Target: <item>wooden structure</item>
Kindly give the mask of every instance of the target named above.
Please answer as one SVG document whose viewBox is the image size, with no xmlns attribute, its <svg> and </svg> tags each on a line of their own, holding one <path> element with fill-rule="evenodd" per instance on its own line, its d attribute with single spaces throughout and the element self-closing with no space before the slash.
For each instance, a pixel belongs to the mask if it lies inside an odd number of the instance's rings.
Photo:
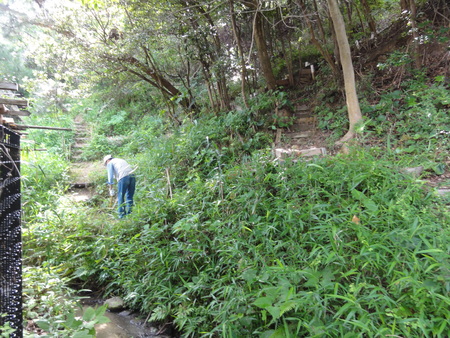
<svg viewBox="0 0 450 338">
<path fill-rule="evenodd" d="M 21 120 L 20 116 L 27 116 L 31 113 L 27 111 L 22 109 L 28 107 L 28 101 L 24 99 L 17 96 L 17 93 L 19 89 L 18 85 L 14 83 L 0 82 L 0 124 L 10 129 L 19 129 L 17 126 Z"/>
<path fill-rule="evenodd" d="M 17 93 L 19 89 L 18 85 L 14 83 L 0 82 L 0 125 L 3 125 L 22 134 L 20 131 L 30 128 L 39 129 L 59 130 L 70 131 L 73 129 L 67 128 L 63 128 L 43 126 L 37 126 L 20 124 L 22 121 L 21 116 L 29 116 L 30 112 L 26 109 L 28 106 L 28 101 L 18 96 Z"/>
</svg>

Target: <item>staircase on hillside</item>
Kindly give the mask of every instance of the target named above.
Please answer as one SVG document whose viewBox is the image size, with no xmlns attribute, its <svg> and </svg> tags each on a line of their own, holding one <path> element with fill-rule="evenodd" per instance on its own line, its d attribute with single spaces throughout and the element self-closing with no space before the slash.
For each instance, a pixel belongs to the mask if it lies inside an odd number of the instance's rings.
<svg viewBox="0 0 450 338">
<path fill-rule="evenodd" d="M 282 159 L 291 158 L 298 159 L 303 157 L 320 156 L 326 155 L 326 148 L 317 144 L 318 143 L 316 138 L 314 138 L 317 130 L 317 122 L 316 118 L 311 111 L 310 107 L 302 103 L 297 103 L 294 107 L 294 112 L 286 114 L 287 113 L 281 113 L 281 115 L 287 115 L 286 117 L 293 120 L 293 124 L 288 128 L 278 128 L 274 148 L 274 154 L 277 159 Z"/>
<path fill-rule="evenodd" d="M 88 140 L 89 133 L 88 129 L 86 125 L 82 120 L 76 118 L 75 123 L 75 143 L 72 147 L 72 161 L 75 162 L 81 162 L 82 160 L 81 156 L 83 149 L 86 145 Z"/>
<path fill-rule="evenodd" d="M 75 120 L 75 143 L 72 147 L 72 157 L 71 155 L 72 165 L 70 170 L 70 174 L 72 181 L 71 188 L 87 188 L 93 184 L 88 181 L 90 181 L 87 174 L 86 169 L 87 164 L 83 161 L 82 156 L 83 148 L 86 146 L 89 139 L 89 131 L 87 126 L 85 122 L 81 118 L 77 117 Z"/>
</svg>

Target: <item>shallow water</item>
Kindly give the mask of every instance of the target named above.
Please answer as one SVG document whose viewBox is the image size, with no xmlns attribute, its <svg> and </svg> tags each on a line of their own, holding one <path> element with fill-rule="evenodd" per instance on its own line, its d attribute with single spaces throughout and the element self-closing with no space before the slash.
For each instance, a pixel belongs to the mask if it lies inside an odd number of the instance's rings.
<svg viewBox="0 0 450 338">
<path fill-rule="evenodd" d="M 138 318 L 132 315 L 128 311 L 124 311 L 117 313 L 108 311 L 104 314 L 111 320 L 109 323 L 95 325 L 97 338 L 126 338 L 137 337 L 141 338 L 148 337 L 169 337 L 158 334 L 158 330 L 155 328 L 144 324 L 144 320 Z"/>
<path fill-rule="evenodd" d="M 145 322 L 145 319 L 141 318 L 138 315 L 126 310 L 119 312 L 106 311 L 105 315 L 110 319 L 110 323 L 98 324 L 95 327 L 97 338 L 172 338 L 177 337 L 169 334 Z M 104 303 L 101 300 L 92 298 L 85 298 L 82 300 L 83 308 L 100 306 Z"/>
</svg>

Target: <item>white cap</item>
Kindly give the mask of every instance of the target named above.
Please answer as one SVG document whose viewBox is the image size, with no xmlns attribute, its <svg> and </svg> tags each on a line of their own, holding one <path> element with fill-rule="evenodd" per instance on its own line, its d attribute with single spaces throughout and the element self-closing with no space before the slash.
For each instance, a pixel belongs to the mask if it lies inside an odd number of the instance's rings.
<svg viewBox="0 0 450 338">
<path fill-rule="evenodd" d="M 106 155 L 103 159 L 103 164 L 106 165 L 106 162 L 111 159 L 114 158 L 110 155 Z"/>
</svg>

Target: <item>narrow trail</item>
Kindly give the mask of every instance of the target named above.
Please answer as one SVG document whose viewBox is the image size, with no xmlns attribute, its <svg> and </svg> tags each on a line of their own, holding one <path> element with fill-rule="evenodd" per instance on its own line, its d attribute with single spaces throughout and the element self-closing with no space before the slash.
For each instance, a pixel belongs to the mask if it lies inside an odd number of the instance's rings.
<svg viewBox="0 0 450 338">
<path fill-rule="evenodd" d="M 81 203 L 87 202 L 96 195 L 95 183 L 102 179 L 106 182 L 106 172 L 100 160 L 96 161 L 85 161 L 83 158 L 83 150 L 87 145 L 90 139 L 90 131 L 86 123 L 78 116 L 75 120 L 76 133 L 75 131 L 75 143 L 72 148 L 71 165 L 69 171 L 70 183 L 70 188 L 65 197 L 69 200 L 72 207 L 76 207 Z M 99 338 L 142 338 L 147 337 L 170 338 L 168 335 L 161 334 L 158 329 L 148 324 L 136 314 L 125 309 L 120 312 L 107 311 L 104 315 L 111 319 L 109 323 L 95 325 L 96 335 Z M 89 306 L 95 307 L 102 304 L 104 301 L 100 299 L 91 300 L 90 303 L 88 299 L 83 301 L 83 311 Z"/>
<path fill-rule="evenodd" d="M 274 154 L 276 158 L 282 160 L 289 157 L 294 159 L 305 158 L 309 158 L 315 156 L 324 156 L 330 153 L 330 149 L 326 149 L 326 142 L 328 135 L 317 128 L 317 118 L 313 113 L 311 107 L 303 103 L 299 102 L 294 105 L 293 112 L 282 109 L 276 114 L 287 121 L 292 121 L 292 124 L 286 128 L 278 128 L 274 144 Z"/>
<path fill-rule="evenodd" d="M 313 113 L 311 107 L 301 103 L 295 104 L 293 112 L 277 112 L 277 115 L 289 119 L 294 122 L 287 128 L 281 128 L 277 129 L 277 133 L 273 149 L 274 155 L 280 161 L 290 158 L 296 161 L 301 159 L 308 160 L 314 157 L 331 156 L 336 155 L 337 149 L 326 143 L 330 135 L 320 130 L 317 126 L 317 118 Z M 427 188 L 435 191 L 435 193 L 445 198 L 450 197 L 450 161 L 443 163 L 444 169 L 439 174 L 435 173 L 429 174 L 423 180 Z M 425 169 L 421 166 L 417 167 L 399 169 L 418 178 L 422 177 Z"/>
<path fill-rule="evenodd" d="M 82 119 L 81 117 L 75 117 L 75 126 L 76 130 L 75 135 L 75 143 L 72 148 L 71 166 L 69 172 L 71 186 L 69 195 L 74 202 L 87 202 L 94 194 L 94 189 L 93 184 L 98 177 L 104 174 L 104 168 L 102 168 L 100 161 L 84 161 L 82 155 L 83 151 L 90 139 L 90 131 L 86 123 Z"/>
</svg>

